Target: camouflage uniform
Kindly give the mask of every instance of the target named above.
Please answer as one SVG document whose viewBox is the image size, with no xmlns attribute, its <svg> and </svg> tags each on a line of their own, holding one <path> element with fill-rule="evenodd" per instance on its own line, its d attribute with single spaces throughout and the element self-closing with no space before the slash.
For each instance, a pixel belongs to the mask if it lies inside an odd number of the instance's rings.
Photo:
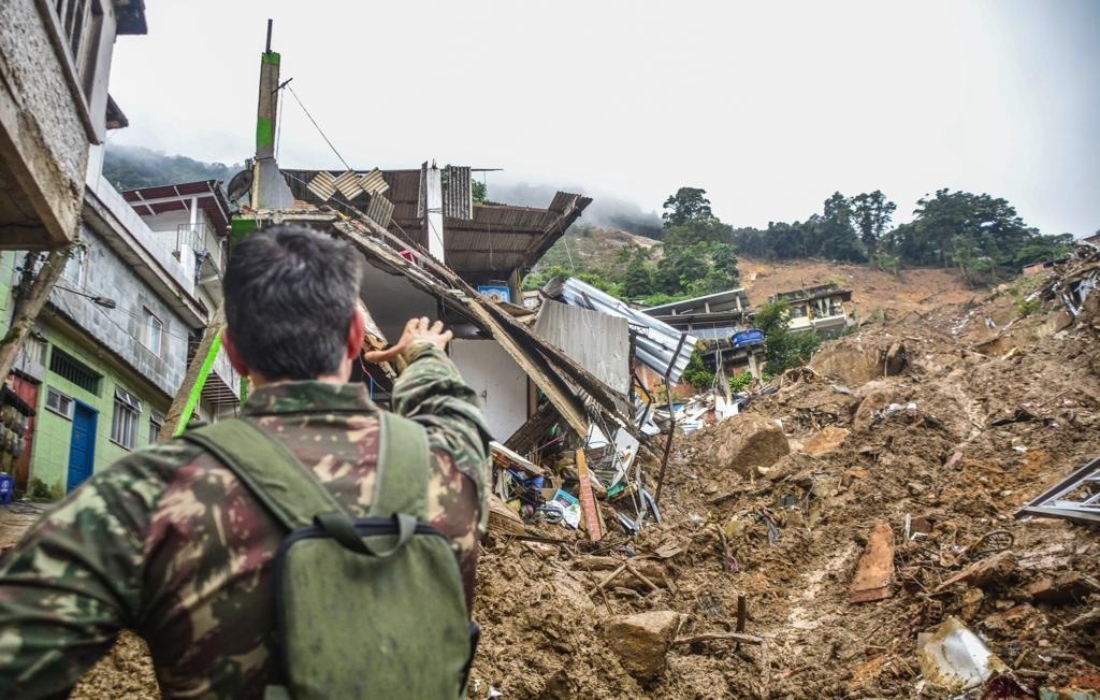
<svg viewBox="0 0 1100 700">
<path fill-rule="evenodd" d="M 230 472 L 200 448 L 181 440 L 133 453 L 90 479 L 36 525 L 0 563 L 0 698 L 65 697 L 84 671 L 107 652 L 122 629 L 134 629 L 149 642 L 163 697 L 258 698 L 276 673 L 274 606 L 270 563 L 286 532 Z M 478 539 L 486 521 L 485 484 L 488 434 L 475 396 L 442 351 L 432 348 L 420 351 L 394 388 L 394 411 L 420 423 L 427 431 L 434 461 L 429 483 L 428 520 L 450 539 L 460 563 L 469 604 L 472 600 Z M 378 450 L 378 423 L 363 386 L 292 381 L 258 388 L 242 410 L 276 436 L 323 482 L 351 515 L 365 518 L 373 490 Z"/>
</svg>

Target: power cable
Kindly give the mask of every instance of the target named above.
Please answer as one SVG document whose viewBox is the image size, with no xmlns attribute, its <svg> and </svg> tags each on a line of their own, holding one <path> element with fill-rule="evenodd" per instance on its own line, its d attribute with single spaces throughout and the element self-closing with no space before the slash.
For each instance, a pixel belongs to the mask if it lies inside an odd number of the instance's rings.
<svg viewBox="0 0 1100 700">
<path fill-rule="evenodd" d="M 351 166 L 345 160 L 321 128 L 297 95 L 291 86 L 286 85 L 286 91 L 287 89 L 322 137 L 332 150 L 344 166 L 346 170 L 352 170 Z"/>
</svg>

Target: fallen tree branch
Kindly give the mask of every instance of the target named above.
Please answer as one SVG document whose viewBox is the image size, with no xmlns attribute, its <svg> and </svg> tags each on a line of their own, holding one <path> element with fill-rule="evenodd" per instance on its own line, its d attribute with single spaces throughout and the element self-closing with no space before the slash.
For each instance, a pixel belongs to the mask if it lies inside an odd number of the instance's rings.
<svg viewBox="0 0 1100 700">
<path fill-rule="evenodd" d="M 672 645 L 685 644 L 691 644 L 696 642 L 709 641 L 719 641 L 723 640 L 754 645 L 764 645 L 764 639 L 756 636 L 740 633 L 711 633 L 709 634 L 702 634 L 673 640 Z"/>
</svg>

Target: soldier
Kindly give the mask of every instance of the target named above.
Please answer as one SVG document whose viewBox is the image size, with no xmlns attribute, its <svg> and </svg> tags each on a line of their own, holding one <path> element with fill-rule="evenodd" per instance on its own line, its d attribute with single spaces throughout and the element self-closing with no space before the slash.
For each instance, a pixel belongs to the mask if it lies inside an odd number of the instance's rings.
<svg viewBox="0 0 1100 700">
<path fill-rule="evenodd" d="M 122 629 L 133 629 L 149 642 L 163 697 L 258 698 L 278 674 L 271 561 L 287 532 L 231 471 L 197 445 L 177 440 L 133 453 L 95 475 L 37 523 L 0 563 L 0 698 L 65 697 L 86 670 L 109 651 Z M 346 384 L 361 350 L 365 319 L 358 305 L 362 259 L 348 244 L 299 227 L 278 226 L 244 240 L 233 252 L 225 277 L 227 327 L 223 341 L 234 369 L 251 378 L 254 389 L 242 410 L 308 467 L 351 517 L 367 516 L 379 452 L 379 421 L 363 385 Z M 431 454 L 426 519 L 448 538 L 459 562 L 469 611 L 472 602 L 478 538 L 484 527 L 488 434 L 475 396 L 443 351 L 453 334 L 425 318 L 410 320 L 400 340 L 388 351 L 367 353 L 369 362 L 404 356 L 409 363 L 393 389 L 393 410 L 425 427 Z"/>
</svg>

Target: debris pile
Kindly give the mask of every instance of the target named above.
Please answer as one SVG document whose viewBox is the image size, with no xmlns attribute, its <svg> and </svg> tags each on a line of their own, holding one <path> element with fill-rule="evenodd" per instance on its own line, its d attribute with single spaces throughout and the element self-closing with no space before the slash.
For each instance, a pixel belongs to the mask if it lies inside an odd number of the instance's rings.
<svg viewBox="0 0 1100 700">
<path fill-rule="evenodd" d="M 477 616 L 484 629 L 483 647 L 474 667 L 472 697 L 693 697 L 967 697 L 1097 698 L 1100 686 L 1100 533 L 1082 519 L 1015 517 L 1023 507 L 1100 455 L 1100 336 L 1084 321 L 1057 326 L 1066 301 L 1049 295 L 1037 311 L 1019 303 L 1033 292 L 1007 287 L 985 299 L 887 324 L 867 324 L 853 335 L 826 343 L 813 367 L 773 380 L 774 393 L 757 395 L 741 414 L 676 439 L 659 502 L 661 519 L 634 533 L 611 525 L 598 540 L 533 541 L 494 532 L 485 546 L 479 576 Z M 1082 267 L 1054 269 L 1046 289 L 1064 289 Z M 639 482 L 655 491 L 656 469 L 646 468 Z"/>
</svg>

